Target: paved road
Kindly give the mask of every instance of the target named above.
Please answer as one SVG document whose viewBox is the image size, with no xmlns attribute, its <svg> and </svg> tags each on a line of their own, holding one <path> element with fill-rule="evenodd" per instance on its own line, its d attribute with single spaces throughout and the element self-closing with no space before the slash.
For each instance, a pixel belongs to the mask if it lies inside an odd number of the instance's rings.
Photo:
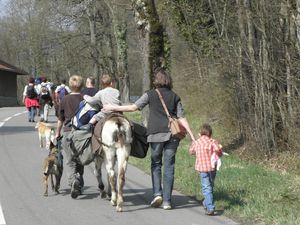
<svg viewBox="0 0 300 225">
<path fill-rule="evenodd" d="M 34 123 L 27 122 L 27 118 L 23 107 L 15 107 L 11 108 L 0 108 L 0 225 L 4 224 L 11 225 L 93 225 L 97 224 L 108 225 L 201 225 L 236 224 L 223 216 L 208 217 L 204 215 L 204 210 L 197 202 L 175 191 L 173 195 L 175 209 L 167 211 L 160 208 L 156 209 L 148 207 L 152 197 L 151 186 L 151 180 L 148 175 L 132 166 L 128 166 L 124 195 L 124 212 L 117 213 L 108 200 L 99 198 L 96 179 L 93 174 L 93 164 L 87 166 L 85 172 L 85 188 L 82 195 L 75 200 L 70 198 L 70 190 L 67 184 L 65 175 L 62 177 L 61 190 L 61 194 L 55 195 L 49 188 L 49 197 L 43 197 L 42 176 L 42 162 L 47 154 L 46 150 L 39 148 L 37 133 L 34 128 Z M 50 120 L 54 121 L 54 116 L 50 116 Z"/>
</svg>

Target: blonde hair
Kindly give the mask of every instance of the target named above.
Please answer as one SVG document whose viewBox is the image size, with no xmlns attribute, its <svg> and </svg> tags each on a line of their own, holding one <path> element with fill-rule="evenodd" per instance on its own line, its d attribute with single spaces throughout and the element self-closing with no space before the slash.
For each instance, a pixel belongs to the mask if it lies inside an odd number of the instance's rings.
<svg viewBox="0 0 300 225">
<path fill-rule="evenodd" d="M 80 92 L 84 84 L 83 79 L 80 75 L 74 75 L 70 77 L 69 82 L 69 86 L 72 92 Z"/>
<path fill-rule="evenodd" d="M 102 74 L 101 80 L 101 84 L 103 87 L 107 87 L 110 86 L 113 81 L 112 76 L 108 74 L 104 74 L 103 76 Z"/>
</svg>

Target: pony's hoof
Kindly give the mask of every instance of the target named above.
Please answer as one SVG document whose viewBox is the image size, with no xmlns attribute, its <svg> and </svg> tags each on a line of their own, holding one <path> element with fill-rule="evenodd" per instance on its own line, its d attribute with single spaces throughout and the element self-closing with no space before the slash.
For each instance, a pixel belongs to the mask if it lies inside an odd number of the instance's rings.
<svg viewBox="0 0 300 225">
<path fill-rule="evenodd" d="M 110 201 L 112 206 L 116 206 L 116 201 L 110 200 L 112 201 Z"/>
<path fill-rule="evenodd" d="M 48 197 L 48 193 L 44 193 L 44 197 Z"/>
<path fill-rule="evenodd" d="M 122 212 L 123 210 L 123 208 L 118 206 L 116 208 L 117 213 L 118 212 Z"/>
</svg>

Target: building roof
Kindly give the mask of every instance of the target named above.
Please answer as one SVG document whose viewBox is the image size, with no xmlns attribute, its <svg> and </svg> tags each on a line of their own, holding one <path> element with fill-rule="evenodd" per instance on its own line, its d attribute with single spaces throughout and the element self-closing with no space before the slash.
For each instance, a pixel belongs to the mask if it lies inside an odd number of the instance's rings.
<svg viewBox="0 0 300 225">
<path fill-rule="evenodd" d="M 0 71 L 6 71 L 12 73 L 16 75 L 29 75 L 29 73 L 12 65 L 0 59 Z"/>
</svg>

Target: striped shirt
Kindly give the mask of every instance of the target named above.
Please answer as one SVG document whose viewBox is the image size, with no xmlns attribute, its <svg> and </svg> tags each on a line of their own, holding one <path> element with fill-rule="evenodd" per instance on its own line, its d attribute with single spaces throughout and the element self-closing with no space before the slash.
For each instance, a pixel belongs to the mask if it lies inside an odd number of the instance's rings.
<svg viewBox="0 0 300 225">
<path fill-rule="evenodd" d="M 195 170 L 199 171 L 200 172 L 206 172 L 213 171 L 216 169 L 212 168 L 211 162 L 211 159 L 213 152 L 217 152 L 215 153 L 220 156 L 222 155 L 222 151 L 221 146 L 217 141 L 205 135 L 203 135 L 198 139 L 191 145 L 189 149 L 189 153 L 196 156 L 195 166 Z"/>
</svg>

